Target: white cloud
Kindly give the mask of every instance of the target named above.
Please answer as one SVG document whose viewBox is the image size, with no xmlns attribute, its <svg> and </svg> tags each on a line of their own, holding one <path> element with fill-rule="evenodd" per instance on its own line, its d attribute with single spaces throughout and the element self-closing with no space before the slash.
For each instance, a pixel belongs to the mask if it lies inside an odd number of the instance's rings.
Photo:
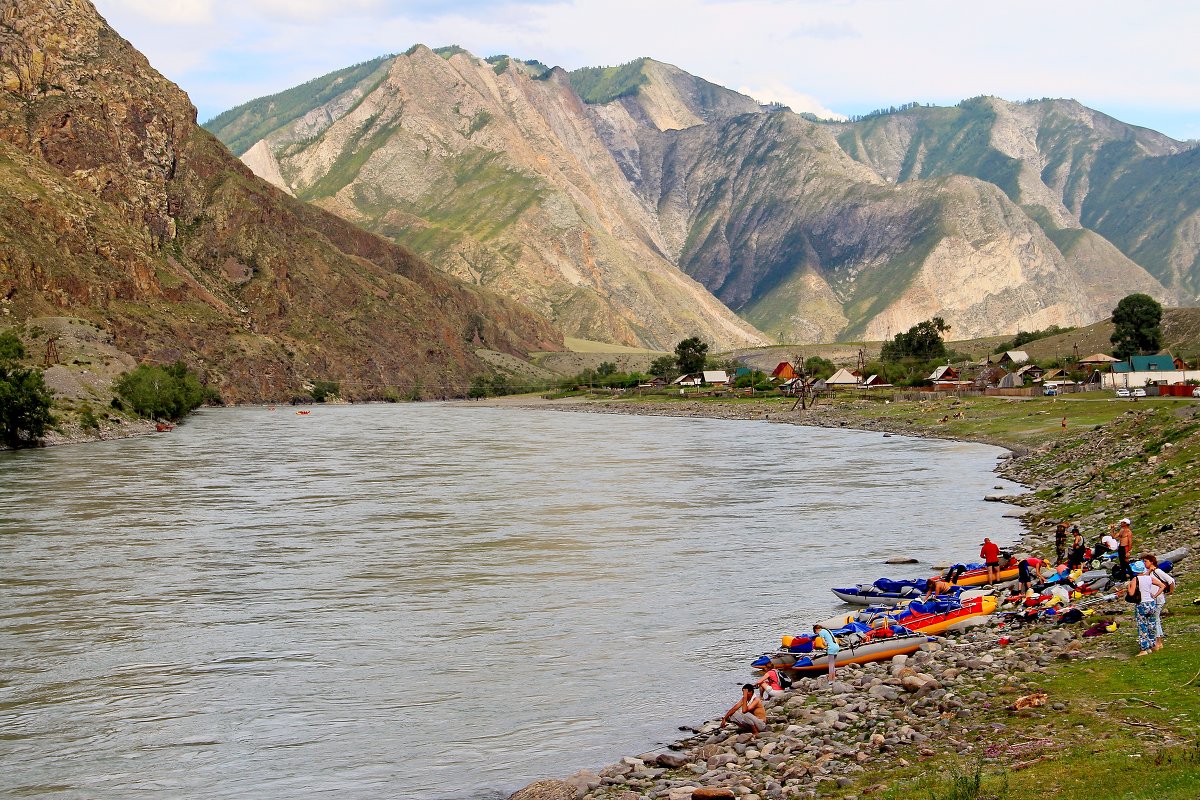
<svg viewBox="0 0 1200 800">
<path fill-rule="evenodd" d="M 911 101 L 949 103 L 982 93 L 1017 99 L 1042 96 L 1073 97 L 1100 110 L 1137 109 L 1131 121 L 1178 136 L 1200 129 L 1200 51 L 1191 39 L 1200 26 L 1200 5 L 1173 3 L 1168 14 L 1091 0 L 1007 0 L 1003 4 L 950 3 L 939 0 L 562 0 L 94 0 L 110 22 L 192 95 L 204 114 L 250 98 L 267 86 L 277 91 L 313 75 L 384 53 L 401 51 L 417 41 L 432 45 L 458 43 L 482 56 L 502 52 L 568 67 L 621 63 L 648 54 L 707 79 L 803 110 L 855 113 Z M 234 97 L 240 74 L 244 91 Z"/>
<path fill-rule="evenodd" d="M 825 119 L 845 120 L 846 116 L 827 108 L 812 96 L 795 90 L 779 81 L 769 81 L 752 87 L 743 87 L 736 90 L 741 93 L 749 96 L 757 100 L 761 103 L 776 102 L 786 105 L 793 111 L 797 113 L 810 113 Z"/>
<path fill-rule="evenodd" d="M 107 2 L 96 2 L 97 7 L 103 12 L 107 8 L 112 9 L 116 16 L 134 15 L 143 19 L 166 25 L 192 25 L 205 24 L 212 21 L 214 6 L 219 0 L 172 0 L 168 3 L 161 0 L 111 0 Z"/>
</svg>

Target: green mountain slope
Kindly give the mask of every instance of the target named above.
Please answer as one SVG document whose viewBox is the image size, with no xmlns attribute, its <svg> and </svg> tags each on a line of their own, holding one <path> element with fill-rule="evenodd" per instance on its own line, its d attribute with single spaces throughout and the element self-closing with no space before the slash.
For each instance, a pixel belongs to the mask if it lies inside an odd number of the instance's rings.
<svg viewBox="0 0 1200 800">
<path fill-rule="evenodd" d="M 970 175 L 998 186 L 1050 234 L 1086 228 L 1108 239 L 1128 258 L 1142 266 L 1185 301 L 1200 301 L 1200 151 L 1150 130 L 1126 124 L 1069 100 L 1046 100 L 1017 104 L 982 96 L 949 108 L 916 107 L 839 126 L 838 142 L 845 152 L 897 182 L 951 174 Z"/>
</svg>

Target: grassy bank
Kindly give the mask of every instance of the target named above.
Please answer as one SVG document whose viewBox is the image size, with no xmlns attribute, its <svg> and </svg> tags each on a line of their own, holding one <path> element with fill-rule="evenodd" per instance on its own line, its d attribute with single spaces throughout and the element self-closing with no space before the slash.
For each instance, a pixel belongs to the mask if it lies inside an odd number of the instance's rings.
<svg viewBox="0 0 1200 800">
<path fill-rule="evenodd" d="M 1164 650 L 1139 659 L 1130 604 L 1114 600 L 1073 630 L 1076 635 L 1095 619 L 1117 619 L 1119 630 L 1093 639 L 1075 638 L 1047 664 L 1029 657 L 1028 670 L 971 687 L 989 699 L 945 716 L 946 738 L 875 754 L 848 780 L 819 782 L 814 790 L 778 796 L 928 798 L 935 800 L 1047 797 L 1087 800 L 1200 797 L 1200 607 L 1196 605 L 1200 552 L 1178 568 L 1179 588 L 1171 598 Z M 846 396 L 800 412 L 785 398 L 649 398 L 609 399 L 589 406 L 595 411 L 752 419 L 981 441 L 1009 447 L 1016 453 L 999 471 L 1033 489 L 1021 502 L 1027 507 L 1027 548 L 1053 556 L 1053 522 L 1063 518 L 1080 523 L 1090 543 L 1124 515 L 1134 519 L 1135 551 L 1165 552 L 1180 545 L 1200 545 L 1200 403 L 1190 399 L 1158 398 L 1130 401 L 1096 393 L 1063 398 L 942 398 L 894 402 Z M 1048 625 L 1011 634 L 1018 654 L 1040 647 Z M 1047 705 L 1019 712 L 1005 710 L 1016 696 L 1039 690 L 1048 693 Z"/>
</svg>

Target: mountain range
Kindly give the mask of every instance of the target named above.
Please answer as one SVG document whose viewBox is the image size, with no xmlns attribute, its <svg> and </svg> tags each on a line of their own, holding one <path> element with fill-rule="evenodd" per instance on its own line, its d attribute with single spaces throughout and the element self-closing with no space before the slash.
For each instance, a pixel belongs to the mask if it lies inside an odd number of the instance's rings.
<svg viewBox="0 0 1200 800">
<path fill-rule="evenodd" d="M 292 197 L 257 177 L 196 122 L 196 112 L 184 92 L 163 77 L 84 0 L 0 0 L 0 326 L 49 316 L 85 319 L 100 326 L 123 352 L 153 363 L 182 359 L 200 370 L 227 401 L 286 399 L 312 380 L 339 380 L 347 397 L 463 395 L 474 377 L 492 373 L 483 350 L 525 358 L 531 351 L 562 349 L 562 335 L 556 327 L 518 303 L 446 275 L 406 249 Z"/>
<path fill-rule="evenodd" d="M 1200 149 L 1063 99 L 1016 103 L 980 96 L 951 107 L 909 106 L 849 122 L 827 122 L 757 101 L 647 57 L 618 67 L 565 70 L 505 56 L 480 59 L 456 46 L 434 50 L 418 45 L 229 110 L 205 124 L 257 174 L 292 194 L 417 251 L 450 274 L 517 299 L 550 318 L 570 336 L 665 349 L 682 335 L 700 335 L 720 348 L 760 344 L 767 339 L 802 342 L 885 338 L 935 314 L 946 318 L 956 339 L 1088 323 L 1107 316 L 1121 296 L 1140 290 L 1174 306 L 1196 304 L 1200 287 Z"/>
</svg>

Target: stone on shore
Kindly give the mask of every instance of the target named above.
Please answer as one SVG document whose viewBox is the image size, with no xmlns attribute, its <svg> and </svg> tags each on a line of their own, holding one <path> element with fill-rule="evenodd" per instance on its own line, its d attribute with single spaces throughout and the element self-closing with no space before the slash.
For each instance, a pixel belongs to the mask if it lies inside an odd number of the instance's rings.
<svg viewBox="0 0 1200 800">
<path fill-rule="evenodd" d="M 548 779 L 537 781 L 511 795 L 509 800 L 575 800 L 577 796 L 577 789 L 570 782 L 559 780 Z"/>
<path fill-rule="evenodd" d="M 691 796 L 692 800 L 719 800 L 722 798 L 736 798 L 737 796 L 732 789 L 721 787 L 699 787 L 692 792 Z"/>
</svg>

